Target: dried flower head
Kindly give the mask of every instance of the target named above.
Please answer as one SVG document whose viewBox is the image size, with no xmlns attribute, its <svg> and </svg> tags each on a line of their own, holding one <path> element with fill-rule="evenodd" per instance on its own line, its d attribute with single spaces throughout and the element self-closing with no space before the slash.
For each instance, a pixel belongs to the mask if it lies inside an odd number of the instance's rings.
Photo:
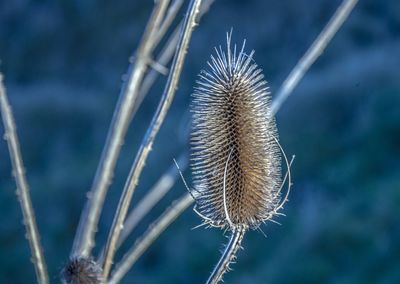
<svg viewBox="0 0 400 284">
<path fill-rule="evenodd" d="M 235 45 L 231 51 L 231 34 L 227 34 L 227 51 L 215 48 L 216 53 L 208 64 L 209 69 L 201 71 L 193 96 L 192 108 L 193 118 L 191 141 L 192 146 L 191 161 L 194 184 L 193 194 L 196 200 L 196 210 L 206 223 L 212 226 L 228 228 L 232 230 L 239 228 L 245 229 L 258 227 L 260 223 L 271 218 L 279 205 L 281 198 L 281 160 L 277 129 L 274 118 L 269 111 L 270 99 L 267 85 L 261 70 L 253 60 L 254 51 L 247 55 L 244 51 L 245 41 L 238 53 Z"/>
<path fill-rule="evenodd" d="M 98 284 L 102 283 L 102 270 L 100 266 L 90 257 L 81 257 L 77 257 L 71 258 L 67 264 L 64 268 L 62 272 L 62 280 L 64 284 Z"/>
</svg>

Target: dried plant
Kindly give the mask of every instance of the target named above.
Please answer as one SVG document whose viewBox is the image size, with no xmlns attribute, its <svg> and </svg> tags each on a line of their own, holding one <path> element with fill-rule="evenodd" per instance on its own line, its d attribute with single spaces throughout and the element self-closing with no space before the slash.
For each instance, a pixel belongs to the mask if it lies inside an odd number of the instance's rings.
<svg viewBox="0 0 400 284">
<path fill-rule="evenodd" d="M 258 227 L 261 222 L 269 218 L 271 210 L 278 206 L 280 198 L 279 190 L 281 182 L 280 155 L 277 143 L 278 135 L 274 118 L 270 113 L 270 97 L 267 85 L 261 70 L 253 60 L 254 50 L 248 55 L 244 52 L 245 41 L 237 54 L 236 46 L 231 50 L 231 34 L 227 34 L 227 50 L 216 49 L 216 56 L 210 56 L 212 61 L 208 62 L 209 70 L 201 72 L 193 96 L 192 110 L 193 116 L 193 130 L 191 138 L 192 150 L 191 165 L 194 178 L 194 194 L 198 211 L 206 223 L 212 226 L 231 229 L 240 228 L 244 229 Z"/>
<path fill-rule="evenodd" d="M 145 136 L 137 154 L 122 193 L 120 200 L 109 235 L 106 246 L 103 266 L 104 274 L 104 278 L 107 279 L 120 234 L 122 230 L 124 221 L 128 211 L 131 199 L 148 155 L 152 147 L 153 142 L 172 102 L 180 76 L 189 43 L 201 2 L 201 0 L 193 0 L 189 6 L 182 29 L 180 38 L 165 88 L 159 105 Z"/>
<path fill-rule="evenodd" d="M 243 46 L 238 53 L 235 46 L 231 51 L 229 36 L 226 54 L 221 48 L 210 62 L 211 71 L 202 74 L 194 96 L 193 106 L 195 131 L 192 136 L 193 153 L 192 159 L 195 178 L 193 191 L 184 195 L 171 205 L 149 228 L 128 251 L 121 261 L 112 269 L 115 251 L 127 236 L 127 232 L 121 233 L 133 193 L 153 142 L 168 110 L 176 90 L 193 28 L 214 0 L 191 0 L 184 20 L 175 29 L 157 59 L 153 60 L 153 53 L 168 29 L 173 23 L 183 2 L 182 0 L 157 0 L 154 9 L 128 72 L 128 78 L 122 89 L 88 200 L 83 211 L 69 259 L 62 272 L 63 283 L 118 283 L 134 263 L 160 234 L 187 208 L 196 200 L 196 210 L 207 225 L 223 228 L 232 232 L 232 236 L 221 259 L 208 282 L 217 283 L 234 257 L 246 230 L 258 228 L 260 224 L 272 218 L 287 200 L 287 196 L 281 197 L 281 188 L 287 177 L 281 180 L 280 165 L 280 147 L 273 117 L 309 68 L 321 53 L 352 10 L 358 0 L 345 0 L 326 27 L 282 85 L 275 100 L 270 104 L 266 86 L 260 71 L 252 59 L 253 53 L 246 55 Z M 92 256 L 97 225 L 126 133 L 133 116 L 159 73 L 169 75 L 159 106 L 144 138 L 126 182 L 104 252 L 97 259 Z M 26 179 L 13 116 L 7 98 L 1 74 L 0 77 L 0 108 L 18 193 L 38 283 L 45 284 L 49 282 L 47 270 Z M 158 185 L 146 202 L 138 206 L 144 213 L 133 221 L 137 223 L 171 187 L 171 181 Z M 176 48 L 173 61 L 169 70 L 165 66 L 173 55 Z M 164 177 L 174 179 L 176 174 L 169 172 Z M 288 170 L 291 164 L 284 155 Z"/>
<path fill-rule="evenodd" d="M 207 283 L 217 283 L 232 262 L 246 230 L 259 228 L 260 224 L 272 218 L 283 205 L 287 198 L 281 199 L 281 161 L 277 130 L 275 120 L 270 111 L 270 97 L 267 85 L 261 70 L 253 60 L 254 50 L 249 54 L 244 53 L 245 41 L 238 53 L 236 45 L 231 49 L 231 34 L 227 34 L 227 46 L 225 51 L 220 47 L 215 49 L 215 56 L 211 55 L 211 61 L 207 62 L 209 69 L 201 72 L 194 91 L 192 107 L 193 121 L 191 165 L 194 178 L 194 188 L 192 192 L 196 202 L 196 211 L 207 225 L 221 228 L 231 231 L 232 235 L 221 259 L 218 263 Z M 288 168 L 289 188 L 291 183 L 289 165 L 285 156 Z"/>
<path fill-rule="evenodd" d="M 66 265 L 61 273 L 61 278 L 64 284 L 98 284 L 102 282 L 102 270 L 100 266 L 93 258 L 89 257 L 77 257 L 70 259 Z"/>
</svg>

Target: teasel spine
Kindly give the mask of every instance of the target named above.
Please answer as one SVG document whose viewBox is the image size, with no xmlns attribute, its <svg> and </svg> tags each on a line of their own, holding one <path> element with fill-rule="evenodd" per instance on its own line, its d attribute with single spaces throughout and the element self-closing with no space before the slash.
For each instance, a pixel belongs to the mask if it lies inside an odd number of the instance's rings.
<svg viewBox="0 0 400 284">
<path fill-rule="evenodd" d="M 230 237 L 228 244 L 227 244 L 223 253 L 213 271 L 208 279 L 206 283 L 209 284 L 215 284 L 222 280 L 222 277 L 225 272 L 229 271 L 229 265 L 235 261 L 237 250 L 241 247 L 241 243 L 244 237 L 246 231 L 246 227 L 239 227 L 235 228 Z"/>
</svg>

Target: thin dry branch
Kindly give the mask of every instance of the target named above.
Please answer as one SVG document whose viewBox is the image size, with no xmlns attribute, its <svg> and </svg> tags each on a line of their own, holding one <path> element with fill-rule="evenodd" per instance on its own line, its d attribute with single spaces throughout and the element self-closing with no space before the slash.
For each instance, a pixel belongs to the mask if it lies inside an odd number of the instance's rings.
<svg viewBox="0 0 400 284">
<path fill-rule="evenodd" d="M 135 61 L 133 67 L 129 71 L 129 79 L 123 87 L 121 91 L 120 97 L 114 113 L 103 152 L 89 196 L 81 217 L 71 254 L 71 256 L 78 255 L 89 256 L 94 245 L 94 237 L 106 194 L 109 187 L 112 182 L 115 166 L 129 125 L 132 118 L 132 111 L 136 102 L 139 90 L 141 84 L 154 48 L 152 39 L 156 35 L 167 8 L 169 0 L 161 0 L 156 3 L 135 57 Z"/>
<path fill-rule="evenodd" d="M 176 168 L 175 164 L 172 164 L 168 170 L 168 171 L 163 174 L 157 182 L 148 192 L 142 199 L 139 203 L 129 214 L 124 225 L 124 229 L 121 234 L 119 241 L 118 239 L 117 248 L 122 244 L 137 225 L 143 218 L 165 195 L 173 186 L 179 176 L 179 174 Z M 188 159 L 186 151 L 178 158 L 178 163 L 182 170 L 186 168 L 188 163 Z"/>
<path fill-rule="evenodd" d="M 176 47 L 178 43 L 181 26 L 178 26 L 168 40 L 160 55 L 155 62 L 156 62 L 157 66 L 161 66 L 165 67 L 169 62 L 174 54 Z M 145 97 L 148 93 L 150 89 L 159 75 L 161 73 L 153 67 L 147 74 L 142 83 L 137 100 L 134 107 L 133 112 L 133 117 L 139 108 Z"/>
<path fill-rule="evenodd" d="M 176 180 L 178 174 L 175 165 L 172 165 L 169 171 L 163 175 L 157 183 L 143 198 L 127 217 L 120 239 L 117 246 L 119 247 L 122 242 L 127 238 L 137 224 L 156 204 L 172 187 Z M 182 21 L 168 40 L 157 61 L 162 66 L 166 65 L 174 53 L 179 37 L 179 32 L 183 23 Z M 142 84 L 135 108 L 133 112 L 135 113 L 159 74 L 161 74 L 152 68 L 147 74 Z M 204 0 L 201 4 L 199 13 L 196 22 L 199 22 L 201 18 L 209 9 L 214 0 Z M 187 160 L 186 153 L 182 153 L 178 159 L 178 163 L 183 170 L 187 167 Z M 185 134 L 185 140 L 189 134 Z"/>
<path fill-rule="evenodd" d="M 188 11 L 186 15 L 179 42 L 174 58 L 166 86 L 159 105 L 141 145 L 132 167 L 126 183 L 114 218 L 112 227 L 110 231 L 106 246 L 103 265 L 103 271 L 104 279 L 107 279 L 115 252 L 117 242 L 121 233 L 127 212 L 129 208 L 130 202 L 146 160 L 159 129 L 172 102 L 175 93 L 182 69 L 187 49 L 195 23 L 196 17 L 199 11 L 201 0 L 191 0 Z"/>
<path fill-rule="evenodd" d="M 156 46 L 162 38 L 167 31 L 168 29 L 171 25 L 176 16 L 184 1 L 185 0 L 175 0 L 170 6 L 166 15 L 165 18 L 160 26 L 158 31 L 154 38 L 154 40 L 153 44 Z"/>
<path fill-rule="evenodd" d="M 169 225 L 185 210 L 193 203 L 193 198 L 189 193 L 185 193 L 181 198 L 176 201 L 162 214 L 160 218 L 150 225 L 147 231 L 136 241 L 134 246 L 127 252 L 122 260 L 116 266 L 108 283 L 113 284 L 119 283 L 119 282 L 129 270 L 136 261 Z"/>
<path fill-rule="evenodd" d="M 137 224 L 156 204 L 172 187 L 174 184 L 178 175 L 175 164 L 173 164 L 166 174 L 165 173 L 148 193 L 143 198 L 133 210 L 129 214 L 124 225 L 124 229 L 118 242 L 117 247 L 126 239 L 133 230 Z M 161 66 L 165 66 L 173 55 L 177 45 L 179 37 L 179 34 L 183 21 L 175 30 L 168 40 L 157 61 Z M 133 116 L 138 108 L 159 74 L 161 74 L 156 70 L 151 68 L 147 74 L 142 84 L 134 111 L 133 112 Z M 204 0 L 201 4 L 197 22 L 199 22 L 201 18 L 209 9 L 214 0 Z M 183 171 L 186 168 L 188 161 L 186 153 L 182 153 L 178 159 L 178 163 Z M 189 134 L 185 134 L 185 140 L 188 135 Z M 104 252 L 104 247 L 102 251 Z"/>
<path fill-rule="evenodd" d="M 124 241 L 128 238 L 131 233 L 136 227 L 137 225 L 148 213 L 165 195 L 173 186 L 178 178 L 179 174 L 176 168 L 175 164 L 172 164 L 168 170 L 168 171 L 163 174 L 156 183 L 146 194 L 127 216 L 124 226 L 124 228 L 117 243 L 116 249 L 118 249 Z M 183 171 L 186 168 L 188 163 L 188 159 L 186 151 L 182 153 L 178 159 L 178 163 Z M 104 255 L 105 248 L 103 247 L 100 259 L 102 259 Z"/>
<path fill-rule="evenodd" d="M 330 41 L 342 25 L 349 15 L 358 1 L 359 0 L 344 0 L 328 23 L 307 51 L 292 70 L 277 93 L 274 101 L 271 106 L 271 113 L 275 115 L 283 103 L 293 91 L 308 70 L 311 66 L 323 52 Z"/>
<path fill-rule="evenodd" d="M 169 62 L 174 54 L 176 47 L 178 43 L 180 31 L 182 28 L 183 20 L 175 29 L 168 39 L 167 42 L 155 62 L 156 65 L 153 64 L 153 66 L 161 66 L 164 68 Z M 158 69 L 152 68 L 146 75 L 142 83 L 137 100 L 134 107 L 132 115 L 135 115 L 142 102 L 157 78 L 160 73 Z M 201 18 L 209 9 L 211 5 L 215 0 L 203 0 L 203 1 L 200 7 L 200 11 L 198 15 L 196 22 L 199 22 Z M 170 10 L 174 6 L 172 4 Z M 172 14 L 172 12 L 170 11 L 168 13 Z"/>
<path fill-rule="evenodd" d="M 40 237 L 36 222 L 33 208 L 29 192 L 29 187 L 25 176 L 25 172 L 17 134 L 16 131 L 16 127 L 11 108 L 8 101 L 3 83 L 2 74 L 0 74 L 0 108 L 5 131 L 5 139 L 7 140 L 13 171 L 13 175 L 17 185 L 17 195 L 22 210 L 24 223 L 27 233 L 27 237 L 30 247 L 34 266 L 38 283 L 43 284 L 49 283 L 46 264 L 40 241 Z"/>
</svg>

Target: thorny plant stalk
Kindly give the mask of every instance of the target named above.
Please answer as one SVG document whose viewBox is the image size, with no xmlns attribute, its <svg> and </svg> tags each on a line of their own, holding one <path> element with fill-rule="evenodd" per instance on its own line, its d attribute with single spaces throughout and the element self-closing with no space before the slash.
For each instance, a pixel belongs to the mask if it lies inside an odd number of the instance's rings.
<svg viewBox="0 0 400 284">
<path fill-rule="evenodd" d="M 129 235 L 140 221 L 154 206 L 172 187 L 175 182 L 177 175 L 175 164 L 172 164 L 168 172 L 164 174 L 154 186 L 142 199 L 138 204 L 129 214 L 124 225 L 124 229 L 121 234 L 117 246 L 118 248 Z M 180 23 L 168 40 L 157 61 L 160 66 L 165 66 L 173 55 L 179 39 L 179 33 L 183 23 Z M 134 116 L 141 103 L 156 79 L 160 72 L 154 69 L 150 69 L 143 81 L 136 104 L 133 111 L 133 116 Z M 200 10 L 197 21 L 198 23 L 200 19 L 209 9 L 214 0 L 206 0 L 201 3 Z M 182 153 L 178 159 L 179 164 L 183 170 L 187 165 L 187 153 Z M 104 252 L 104 248 L 102 249 L 102 256 Z"/>
<path fill-rule="evenodd" d="M 125 116 L 119 121 L 125 121 L 126 119 L 130 119 L 134 117 L 140 105 L 159 74 L 165 72 L 165 66 L 173 55 L 179 38 L 179 33 L 182 23 L 181 23 L 169 38 L 157 61 L 153 62 L 149 56 L 148 60 L 149 60 L 148 64 L 152 65 L 153 68 L 148 72 L 142 82 L 139 93 L 134 102 L 130 116 L 132 117 Z M 155 33 L 151 44 L 154 49 L 168 29 L 182 4 L 182 0 L 175 0 L 168 10 L 167 15 L 165 18 L 156 34 Z M 108 162 L 104 161 L 106 157 L 102 157 L 101 162 L 99 162 L 105 165 L 109 163 L 110 179 L 114 170 L 116 160 L 119 154 L 119 149 L 115 149 L 114 151 L 108 150 L 109 155 L 110 157 Z M 206 13 L 214 0 L 205 0 L 202 4 L 200 9 L 199 18 Z M 78 239 L 78 235 L 77 234 L 72 255 L 77 254 L 77 248 L 76 247 Z M 106 148 L 116 143 L 107 142 L 102 154 L 105 156 Z M 106 192 L 111 182 L 108 184 L 103 184 L 97 186 L 100 188 L 107 187 Z M 100 164 L 96 176 L 101 176 L 100 170 L 105 170 L 105 167 L 100 168 Z M 121 107 L 117 107 L 114 116 L 115 118 L 119 110 L 120 112 Z M 123 141 L 126 130 L 125 130 L 124 134 L 118 139 Z M 112 127 L 110 128 L 108 141 L 110 139 Z M 124 101 L 117 105 L 120 106 L 127 103 Z M 121 97 L 124 95 L 122 92 L 120 100 L 128 97 Z M 101 208 L 99 208 L 99 214 L 100 214 Z M 113 122 L 112 126 L 116 124 Z M 105 191 L 103 201 L 106 193 Z M 117 137 L 115 134 L 114 139 Z M 111 164 L 114 159 L 115 161 Z"/>
<path fill-rule="evenodd" d="M 102 155 L 89 196 L 81 217 L 75 238 L 71 255 L 72 256 L 76 255 L 89 256 L 94 245 L 94 237 L 106 194 L 112 180 L 115 167 L 126 132 L 132 117 L 132 110 L 135 104 L 139 89 L 141 83 L 151 57 L 151 53 L 154 48 L 153 39 L 156 34 L 166 10 L 169 0 L 158 0 L 155 6 L 136 54 L 134 66 L 129 70 L 129 79 L 123 87 L 113 117 L 104 149 Z"/>
<path fill-rule="evenodd" d="M 103 265 L 103 273 L 104 279 L 107 279 L 111 266 L 113 257 L 115 253 L 116 245 L 120 235 L 130 202 L 146 159 L 151 149 L 153 142 L 164 119 L 174 96 L 182 69 L 187 49 L 193 29 L 195 25 L 196 16 L 198 13 L 201 0 L 191 0 L 182 29 L 180 40 L 174 58 L 169 75 L 166 86 L 159 105 L 141 145 L 130 172 L 121 197 L 113 222 L 109 235 L 106 246 Z"/>
<path fill-rule="evenodd" d="M 335 34 L 343 24 L 353 9 L 358 0 L 344 0 L 317 38 L 289 74 L 282 84 L 278 92 L 276 97 L 272 102 L 270 110 L 273 116 L 278 112 L 283 104 L 304 76 L 310 67 L 323 52 L 326 47 Z M 194 200 L 189 193 L 185 193 L 182 197 L 177 200 L 175 204 L 171 206 L 169 215 L 163 214 L 159 217 L 158 221 L 151 225 L 152 231 L 152 236 L 147 236 L 146 233 L 140 238 L 141 242 L 147 242 L 145 238 L 149 238 L 151 242 L 155 241 L 154 235 L 159 235 L 169 226 L 165 226 L 164 218 L 174 220 L 185 210 L 174 210 L 174 208 L 186 208 L 193 204 Z M 137 249 L 138 243 L 135 244 L 124 257 L 119 264 L 116 265 L 116 268 L 112 276 L 121 274 L 122 268 L 125 270 L 124 275 L 134 263 L 134 261 L 130 262 L 130 254 L 137 254 Z M 187 204 L 185 197 L 189 199 L 191 204 Z M 147 246 L 152 245 L 149 242 Z M 123 275 L 119 276 L 121 280 Z M 137 256 L 133 257 L 134 260 Z"/>
<path fill-rule="evenodd" d="M 137 225 L 149 212 L 164 196 L 173 186 L 179 174 L 176 170 L 176 167 L 173 163 L 168 170 L 168 171 L 163 174 L 156 183 L 146 194 L 140 201 L 132 210 L 128 215 L 124 224 L 124 228 L 116 245 L 116 249 L 118 249 L 136 227 Z M 178 160 L 180 165 L 183 169 L 187 167 L 188 161 L 186 152 L 183 152 Z M 103 257 L 105 248 L 103 248 L 100 259 Z"/>
<path fill-rule="evenodd" d="M 25 172 L 16 129 L 15 123 L 10 105 L 9 104 L 3 82 L 2 74 L 0 74 L 0 108 L 5 131 L 5 139 L 7 140 L 13 171 L 17 186 L 17 194 L 23 214 L 23 220 L 27 233 L 27 238 L 31 249 L 32 259 L 35 269 L 37 281 L 41 284 L 49 284 L 47 268 L 40 242 L 40 237 L 36 222 L 29 191 L 29 187 L 25 176 Z"/>
<path fill-rule="evenodd" d="M 129 215 L 126 221 L 119 243 L 120 243 L 126 238 L 136 225 L 151 209 L 165 194 L 165 193 L 171 189 L 175 181 L 177 173 L 173 164 L 170 170 L 160 178 L 159 182 L 151 189 Z M 156 62 L 158 66 L 166 66 L 173 55 L 179 39 L 179 33 L 182 27 L 183 23 L 182 21 L 175 29 L 166 44 Z M 151 87 L 160 73 L 159 70 L 152 68 L 146 75 L 141 86 L 137 100 L 134 107 L 132 115 L 134 116 Z M 204 0 L 200 6 L 200 10 L 197 21 L 198 23 L 201 18 L 209 9 L 211 5 L 215 0 Z M 187 163 L 187 158 L 185 153 L 182 153 L 178 160 L 182 168 L 185 168 Z M 177 0 L 169 9 L 174 11 L 168 11 L 169 15 L 176 14 L 176 10 L 180 0 Z M 166 19 L 163 24 L 168 21 Z"/>
<path fill-rule="evenodd" d="M 210 276 L 206 283 L 209 284 L 213 284 L 218 283 L 221 276 L 224 272 L 228 270 L 229 264 L 233 262 L 235 258 L 237 250 L 239 249 L 244 236 L 246 231 L 244 228 L 237 228 L 233 231 L 228 243 L 221 257 Z"/>
<path fill-rule="evenodd" d="M 178 26 L 169 39 L 156 61 L 159 70 L 161 65 L 161 69 L 164 68 L 163 73 L 166 69 L 165 65 L 166 66 L 172 57 L 176 49 L 179 37 L 179 32 L 182 26 Z M 161 71 L 153 68 L 148 73 L 144 79 L 138 96 L 137 101 L 133 110 L 133 115 L 135 115 L 145 97 L 154 83 Z"/>
<path fill-rule="evenodd" d="M 172 164 L 166 173 L 162 175 L 160 179 L 157 182 L 142 199 L 140 202 L 129 214 L 124 225 L 124 229 L 121 234 L 120 238 L 117 245 L 118 247 L 122 244 L 137 225 L 142 219 L 161 199 L 174 185 L 179 175 L 174 164 Z M 187 166 L 188 162 L 187 155 L 189 155 L 185 152 L 178 158 L 178 162 L 183 171 Z"/>
<path fill-rule="evenodd" d="M 129 270 L 132 266 L 147 249 L 162 232 L 185 210 L 193 203 L 193 199 L 191 195 L 187 193 L 177 200 L 162 214 L 160 218 L 150 225 L 147 231 L 136 241 L 134 246 L 126 253 L 124 257 L 116 267 L 111 276 L 108 284 L 115 284 L 119 282 Z"/>
<path fill-rule="evenodd" d="M 131 115 L 134 116 L 139 108 L 142 102 L 157 78 L 160 73 L 163 74 L 163 72 L 168 72 L 166 66 L 174 54 L 179 38 L 180 31 L 182 27 L 183 22 L 181 22 L 175 29 L 171 35 L 168 39 L 165 45 L 157 59 L 153 64 L 153 67 L 157 66 L 157 69 L 153 68 L 149 70 L 144 79 L 141 86 L 138 97 Z M 200 18 L 207 12 L 210 6 L 215 0 L 203 0 L 200 7 L 200 11 L 198 15 L 196 22 L 199 22 Z M 172 12 L 170 11 L 167 13 L 172 14 Z"/>
</svg>

